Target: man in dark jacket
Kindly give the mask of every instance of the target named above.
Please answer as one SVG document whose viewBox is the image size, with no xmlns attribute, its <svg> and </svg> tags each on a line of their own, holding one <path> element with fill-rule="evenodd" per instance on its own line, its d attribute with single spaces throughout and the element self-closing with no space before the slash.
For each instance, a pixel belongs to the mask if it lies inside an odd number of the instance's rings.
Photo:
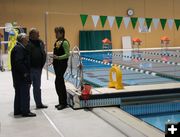
<svg viewBox="0 0 180 137">
<path fill-rule="evenodd" d="M 36 29 L 34 28 L 30 30 L 29 35 L 29 45 L 28 47 L 30 52 L 31 68 L 31 79 L 33 87 L 34 101 L 35 99 L 36 107 L 37 109 L 46 108 L 49 106 L 43 105 L 41 97 L 41 78 L 42 70 L 46 60 L 46 54 L 44 50 L 44 43 L 39 38 L 39 31 Z"/>
<path fill-rule="evenodd" d="M 11 55 L 12 74 L 14 87 L 15 89 L 14 110 L 14 115 L 21 115 L 24 117 L 33 117 L 37 115 L 35 114 L 30 112 L 30 92 L 29 94 L 31 80 L 30 79 L 30 60 L 28 51 L 26 48 L 28 44 L 28 38 L 26 34 L 24 33 L 22 33 L 18 35 L 17 39 L 17 43 L 15 47 L 13 49 Z"/>
</svg>

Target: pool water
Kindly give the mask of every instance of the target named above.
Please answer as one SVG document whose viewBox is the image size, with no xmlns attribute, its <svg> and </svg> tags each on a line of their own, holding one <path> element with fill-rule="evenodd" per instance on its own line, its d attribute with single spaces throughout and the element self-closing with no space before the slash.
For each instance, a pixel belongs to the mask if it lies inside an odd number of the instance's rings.
<svg viewBox="0 0 180 137">
<path fill-rule="evenodd" d="M 165 124 L 169 122 L 171 123 L 175 123 L 180 122 L 180 112 L 171 112 L 173 113 L 168 113 L 154 114 L 146 115 L 138 116 L 138 118 L 155 127 L 163 131 L 165 131 Z"/>
</svg>

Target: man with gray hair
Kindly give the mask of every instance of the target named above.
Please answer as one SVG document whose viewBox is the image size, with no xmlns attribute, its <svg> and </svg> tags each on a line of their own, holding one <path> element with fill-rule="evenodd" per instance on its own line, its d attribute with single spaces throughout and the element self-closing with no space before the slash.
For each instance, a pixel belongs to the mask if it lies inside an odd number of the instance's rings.
<svg viewBox="0 0 180 137">
<path fill-rule="evenodd" d="M 21 115 L 24 117 L 33 117 L 37 115 L 31 112 L 30 111 L 30 93 L 29 93 L 31 81 L 30 76 L 30 59 L 28 50 L 26 48 L 28 44 L 28 38 L 26 34 L 24 33 L 22 33 L 18 35 L 17 39 L 17 43 L 13 49 L 11 55 L 12 74 L 13 80 L 13 85 L 15 90 L 14 107 L 14 116 Z"/>
</svg>

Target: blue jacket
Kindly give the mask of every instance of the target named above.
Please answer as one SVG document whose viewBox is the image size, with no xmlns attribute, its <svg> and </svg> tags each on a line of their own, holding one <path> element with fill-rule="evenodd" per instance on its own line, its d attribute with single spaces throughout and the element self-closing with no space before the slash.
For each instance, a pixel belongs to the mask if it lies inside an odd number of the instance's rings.
<svg viewBox="0 0 180 137">
<path fill-rule="evenodd" d="M 28 50 L 20 43 L 17 42 L 17 43 L 13 49 L 11 53 L 11 58 L 12 72 L 13 82 L 14 86 L 17 86 L 24 83 L 29 84 L 31 83 L 30 76 L 30 58 Z"/>
</svg>

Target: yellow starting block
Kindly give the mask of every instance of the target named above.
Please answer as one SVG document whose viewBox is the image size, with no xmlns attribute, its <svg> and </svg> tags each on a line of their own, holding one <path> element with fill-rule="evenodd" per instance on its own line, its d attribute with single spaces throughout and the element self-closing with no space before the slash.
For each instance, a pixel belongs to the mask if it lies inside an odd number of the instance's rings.
<svg viewBox="0 0 180 137">
<path fill-rule="evenodd" d="M 122 72 L 118 66 L 116 65 L 112 66 L 112 68 L 110 69 L 109 78 L 109 82 L 108 87 L 111 88 L 116 88 L 117 90 L 122 89 L 124 88 L 122 82 Z M 113 77 L 113 73 L 117 74 L 116 75 L 116 78 L 114 82 Z"/>
</svg>

